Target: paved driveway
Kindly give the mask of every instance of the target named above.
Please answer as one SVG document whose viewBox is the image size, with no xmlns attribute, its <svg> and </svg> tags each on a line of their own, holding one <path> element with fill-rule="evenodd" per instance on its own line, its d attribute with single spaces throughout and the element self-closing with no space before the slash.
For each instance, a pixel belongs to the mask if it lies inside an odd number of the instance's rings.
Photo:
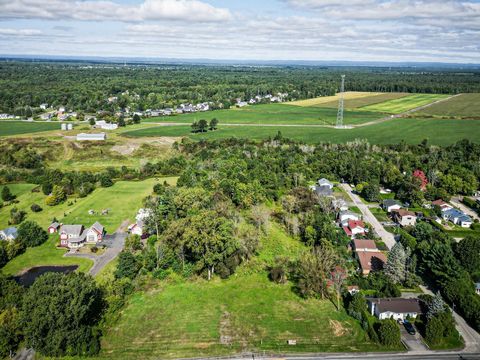
<svg viewBox="0 0 480 360">
<path fill-rule="evenodd" d="M 370 210 L 368 206 L 364 204 L 358 195 L 354 194 L 350 185 L 346 184 L 340 184 L 339 186 L 347 193 L 355 205 L 355 206 L 359 208 L 362 213 L 364 221 L 365 221 L 371 225 L 376 233 L 382 240 L 385 244 L 389 250 L 395 245 L 394 235 L 385 230 L 381 223 L 377 220 Z"/>
<path fill-rule="evenodd" d="M 406 330 L 403 324 L 399 324 L 401 333 L 401 338 L 403 342 L 407 347 L 409 351 L 419 352 L 423 351 L 427 351 L 428 349 L 422 341 L 421 337 L 418 332 L 414 335 L 410 335 Z"/>
<path fill-rule="evenodd" d="M 458 197 L 455 197 L 450 200 L 451 204 L 458 208 L 466 214 L 470 216 L 472 219 L 476 219 L 480 220 L 480 218 L 478 214 L 475 211 L 461 203 L 462 198 Z"/>
</svg>

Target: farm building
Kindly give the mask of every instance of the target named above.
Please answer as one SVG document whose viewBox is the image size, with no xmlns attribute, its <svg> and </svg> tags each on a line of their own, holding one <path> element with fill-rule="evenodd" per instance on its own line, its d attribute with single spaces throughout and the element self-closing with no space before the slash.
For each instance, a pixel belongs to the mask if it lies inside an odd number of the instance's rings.
<svg viewBox="0 0 480 360">
<path fill-rule="evenodd" d="M 106 134 L 102 132 L 103 133 L 97 133 L 93 134 L 83 133 L 77 134 L 76 139 L 78 141 L 105 141 L 106 139 Z"/>
</svg>

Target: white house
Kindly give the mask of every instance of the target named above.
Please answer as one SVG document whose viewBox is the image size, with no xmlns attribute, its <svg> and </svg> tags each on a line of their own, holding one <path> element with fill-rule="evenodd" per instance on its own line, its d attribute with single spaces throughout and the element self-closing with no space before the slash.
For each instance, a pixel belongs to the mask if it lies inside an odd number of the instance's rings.
<svg viewBox="0 0 480 360">
<path fill-rule="evenodd" d="M 348 236 L 352 239 L 353 239 L 358 235 L 365 235 L 367 231 L 366 227 L 363 221 L 359 220 L 348 220 L 345 226 L 343 226 L 343 229 L 347 235 Z"/>
<path fill-rule="evenodd" d="M 402 205 L 397 201 L 393 199 L 385 199 L 383 202 L 383 206 L 384 210 L 388 213 L 391 213 L 392 211 L 401 209 Z"/>
<path fill-rule="evenodd" d="M 81 133 L 77 134 L 76 139 L 78 141 L 105 141 L 106 139 L 106 134 L 102 132 L 103 133 L 93 133 L 95 134 Z"/>
<path fill-rule="evenodd" d="M 393 218 L 396 222 L 402 226 L 414 226 L 416 223 L 417 217 L 415 213 L 414 212 L 403 209 L 398 209 L 400 210 L 395 210 L 392 212 L 393 216 Z"/>
<path fill-rule="evenodd" d="M 458 225 L 464 228 L 469 228 L 472 224 L 473 222 L 471 218 L 460 210 L 453 208 L 451 208 L 444 211 L 442 211 L 442 216 L 444 220 L 453 222 L 456 225 Z"/>
<path fill-rule="evenodd" d="M 351 220 L 356 221 L 360 220 L 360 216 L 352 211 L 347 210 L 345 211 L 340 211 L 338 217 L 338 221 L 341 226 L 348 226 L 348 221 Z"/>
<path fill-rule="evenodd" d="M 97 243 L 102 241 L 105 234 L 105 232 L 104 228 L 99 222 L 95 222 L 88 230 L 87 228 L 85 235 L 87 244 L 88 243 Z"/>
<path fill-rule="evenodd" d="M 17 237 L 18 236 L 16 227 L 9 227 L 0 231 L 0 240 L 8 241 L 12 241 L 16 239 Z"/>
<path fill-rule="evenodd" d="M 45 110 L 48 108 L 48 104 L 46 103 L 41 104 L 39 105 L 40 109 Z"/>
<path fill-rule="evenodd" d="M 367 300 L 370 313 L 376 317 L 381 320 L 388 319 L 392 318 L 396 320 L 405 320 L 408 318 L 415 318 L 422 313 L 421 312 L 420 300 L 411 298 L 410 299 L 398 298 L 375 298 Z"/>
<path fill-rule="evenodd" d="M 477 295 L 480 295 L 480 282 L 478 283 L 476 283 L 475 286 L 475 291 Z"/>
<path fill-rule="evenodd" d="M 96 222 L 86 230 L 82 225 L 62 225 L 58 231 L 60 235 L 60 246 L 69 248 L 73 249 L 82 247 L 86 243 L 94 244 L 98 243 L 102 241 L 105 235 L 105 229 L 100 223 Z"/>
</svg>

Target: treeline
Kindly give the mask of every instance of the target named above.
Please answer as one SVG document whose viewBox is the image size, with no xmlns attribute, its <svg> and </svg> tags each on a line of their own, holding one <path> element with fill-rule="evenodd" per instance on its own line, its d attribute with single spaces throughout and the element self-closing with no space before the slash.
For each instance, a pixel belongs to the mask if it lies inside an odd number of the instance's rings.
<svg viewBox="0 0 480 360">
<path fill-rule="evenodd" d="M 254 67 L 175 65 L 143 65 L 123 67 L 109 66 L 91 66 L 73 64 L 8 62 L 0 64 L 0 112 L 22 114 L 44 103 L 57 107 L 64 106 L 68 109 L 86 112 L 94 112 L 98 110 L 113 111 L 127 107 L 139 111 L 162 108 L 173 107 L 181 103 L 213 102 L 212 108 L 220 106 L 227 108 L 234 104 L 237 98 L 248 99 L 258 95 L 289 93 L 287 99 L 302 99 L 335 94 L 338 89 L 340 74 L 347 74 L 346 89 L 352 91 L 371 91 L 425 93 L 443 93 L 480 92 L 480 72 L 476 71 L 402 68 L 334 67 L 307 67 L 303 66 L 275 67 Z M 108 101 L 108 97 L 118 97 L 113 101 Z"/>
</svg>

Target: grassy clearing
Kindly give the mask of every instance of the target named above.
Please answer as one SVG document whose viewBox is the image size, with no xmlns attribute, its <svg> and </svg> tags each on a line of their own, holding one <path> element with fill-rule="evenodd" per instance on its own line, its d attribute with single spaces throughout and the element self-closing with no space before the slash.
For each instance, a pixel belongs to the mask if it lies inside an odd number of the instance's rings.
<svg viewBox="0 0 480 360">
<path fill-rule="evenodd" d="M 381 112 L 393 114 L 398 114 L 436 101 L 448 97 L 448 95 L 430 94 L 415 94 L 392 100 L 373 105 L 369 105 L 361 108 L 361 110 L 370 111 Z"/>
<path fill-rule="evenodd" d="M 275 136 L 279 130 L 284 137 L 308 143 L 330 142 L 335 143 L 343 143 L 360 139 L 365 139 L 374 144 L 393 144 L 403 141 L 412 144 L 418 144 L 424 139 L 428 139 L 430 144 L 439 145 L 448 145 L 463 139 L 468 139 L 474 142 L 480 142 L 480 122 L 465 120 L 445 120 L 400 118 L 402 119 L 393 119 L 379 124 L 351 129 L 339 129 L 315 127 L 277 127 L 221 126 L 217 131 L 200 134 L 192 134 L 188 126 L 161 126 L 134 130 L 124 133 L 124 135 L 134 137 L 150 137 L 169 136 L 176 137 L 187 136 L 195 140 L 208 139 L 218 139 L 234 137 L 260 140 Z"/>
<path fill-rule="evenodd" d="M 16 184 L 8 185 L 13 192 L 19 194 L 17 200 L 20 202 L 0 208 L 0 228 L 8 226 L 9 213 L 12 207 L 16 207 L 27 212 L 27 219 L 37 221 L 41 226 L 46 228 L 54 217 L 65 223 L 78 223 L 88 226 L 98 220 L 105 226 L 108 232 L 114 232 L 124 220 L 134 218 L 136 212 L 141 205 L 144 198 L 152 192 L 153 185 L 159 181 L 163 182 L 165 180 L 173 185 L 177 182 L 175 177 L 166 177 L 168 178 L 150 179 L 143 181 L 122 181 L 116 182 L 111 188 L 97 188 L 91 194 L 84 198 L 71 198 L 62 204 L 52 207 L 45 205 L 45 200 L 46 196 L 41 192 L 30 192 L 36 185 L 28 184 Z M 92 209 L 98 212 L 106 208 L 110 209 L 108 215 L 89 215 L 88 211 Z M 44 209 L 40 212 L 34 214 L 29 207 L 34 203 L 38 204 Z"/>
<path fill-rule="evenodd" d="M 66 265 L 77 265 L 80 267 L 76 270 L 84 272 L 88 271 L 94 262 L 88 259 L 78 258 L 63 257 L 66 251 L 65 249 L 59 249 L 55 247 L 58 241 L 58 236 L 50 236 L 49 240 L 43 244 L 37 247 L 27 249 L 26 252 L 14 258 L 3 268 L 0 271 L 8 275 L 14 275 L 26 269 L 36 266 L 40 266 L 55 265 L 59 266 Z"/>
<path fill-rule="evenodd" d="M 426 116 L 439 117 L 480 119 L 480 93 L 474 93 L 470 94 L 462 94 L 437 104 L 431 106 L 414 114 L 416 116 Z"/>
<path fill-rule="evenodd" d="M 52 122 L 37 122 L 15 121 L 0 121 L 0 137 L 5 136 L 10 136 L 15 135 L 32 133 L 56 130 L 60 130 L 60 124 Z"/>
<path fill-rule="evenodd" d="M 287 104 L 305 107 L 316 106 L 322 106 L 325 104 L 335 102 L 338 104 L 339 94 L 332 96 L 328 96 L 313 98 L 311 99 L 299 100 L 287 103 Z M 382 93 L 362 92 L 345 92 L 344 96 L 346 101 L 353 99 L 362 98 L 381 94 Z"/>
<path fill-rule="evenodd" d="M 237 353 L 243 351 L 263 351 L 279 353 L 290 352 L 378 351 L 383 349 L 369 341 L 358 323 L 349 318 L 344 311 L 337 312 L 329 300 L 301 299 L 292 290 L 292 284 L 280 285 L 270 282 L 264 269 L 277 256 L 288 255 L 293 258 L 304 249 L 303 245 L 285 234 L 278 225 L 272 224 L 267 236 L 263 237 L 259 255 L 239 268 L 237 274 L 226 280 L 215 279 L 210 282 L 199 280 L 186 282 L 175 277 L 164 281 L 149 291 L 133 295 L 118 322 L 103 336 L 101 358 L 144 359 L 218 356 Z M 286 345 L 289 339 L 297 340 L 297 346 Z"/>
<path fill-rule="evenodd" d="M 264 104 L 260 105 L 255 105 L 237 109 L 219 110 L 211 112 L 186 114 L 145 119 L 144 122 L 167 122 L 186 123 L 190 124 L 201 119 L 208 119 L 217 118 L 221 124 L 285 124 L 308 125 L 316 124 L 319 125 L 334 125 L 336 120 L 337 110 L 333 108 L 307 107 L 303 107 L 286 104 Z M 360 111 L 347 111 L 344 112 L 344 120 L 345 124 L 359 124 L 374 120 L 382 117 L 382 115 L 374 112 Z"/>
<path fill-rule="evenodd" d="M 370 105 L 379 104 L 388 101 L 405 97 L 410 95 L 407 93 L 372 93 L 372 95 L 363 97 L 351 98 L 347 98 L 345 101 L 345 109 L 358 109 Z M 323 107 L 336 108 L 338 107 L 338 100 L 320 104 L 319 106 Z"/>
</svg>

